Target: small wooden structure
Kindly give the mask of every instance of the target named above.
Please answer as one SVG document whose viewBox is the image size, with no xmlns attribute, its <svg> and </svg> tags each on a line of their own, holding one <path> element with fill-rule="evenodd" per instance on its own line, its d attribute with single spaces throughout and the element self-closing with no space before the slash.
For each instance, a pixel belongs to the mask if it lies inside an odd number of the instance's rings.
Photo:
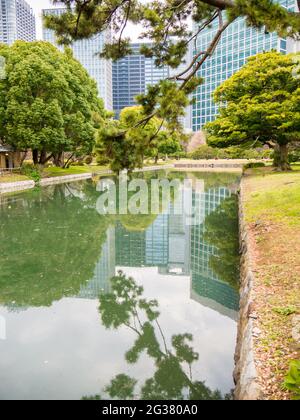
<svg viewBox="0 0 300 420">
<path fill-rule="evenodd" d="M 6 145 L 2 145 L 0 142 L 0 169 L 11 169 L 20 167 L 21 161 L 21 152 L 17 151 L 14 150 L 13 147 Z"/>
</svg>

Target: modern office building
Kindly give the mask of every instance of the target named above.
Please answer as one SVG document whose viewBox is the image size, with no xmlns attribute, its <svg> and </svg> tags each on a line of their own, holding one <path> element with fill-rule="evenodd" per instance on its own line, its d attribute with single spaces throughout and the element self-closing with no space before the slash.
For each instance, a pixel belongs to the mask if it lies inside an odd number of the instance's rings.
<svg viewBox="0 0 300 420">
<path fill-rule="evenodd" d="M 113 63 L 113 107 L 117 119 L 123 108 L 136 105 L 135 96 L 145 93 L 148 85 L 153 85 L 157 83 L 161 80 L 166 79 L 169 75 L 169 69 L 167 66 L 159 67 L 156 66 L 153 58 L 147 58 L 139 52 L 142 44 L 136 43 L 131 45 L 132 52 L 133 53 Z"/>
<path fill-rule="evenodd" d="M 288 40 L 280 38 L 276 33 L 267 33 L 263 30 L 258 30 L 247 26 L 244 18 L 240 18 L 229 26 L 222 36 L 213 56 L 206 61 L 197 74 L 204 79 L 204 84 L 198 87 L 193 96 L 195 101 L 192 112 L 192 125 L 193 131 L 201 130 L 206 123 L 214 120 L 218 112 L 218 109 L 212 98 L 212 94 L 219 85 L 230 77 L 244 65 L 249 57 L 265 51 L 276 50 L 284 53 L 289 52 L 288 44 Z M 201 32 L 196 39 L 194 50 L 194 55 L 201 51 L 205 51 L 215 35 L 218 29 L 218 23 L 217 21 L 211 26 Z M 296 10 L 296 0 L 278 0 L 280 4 L 290 10 Z M 291 44 L 289 48 L 295 48 L 295 44 Z M 194 25 L 194 31 L 198 27 Z"/>
<path fill-rule="evenodd" d="M 113 110 L 112 84 L 112 62 L 99 57 L 99 52 L 101 52 L 105 44 L 111 41 L 111 30 L 109 29 L 90 38 L 74 42 L 71 46 L 73 50 L 74 56 L 85 68 L 89 74 L 97 83 L 99 95 L 103 100 L 106 109 Z M 44 27 L 43 30 L 43 39 L 57 46 L 54 31 L 48 29 Z M 65 12 L 65 8 L 59 8 L 55 9 L 43 9 L 43 15 L 47 15 L 51 14 L 60 15 Z"/>
<path fill-rule="evenodd" d="M 0 43 L 4 43 L 9 45 L 13 44 L 17 40 L 22 40 L 30 42 L 36 40 L 36 28 L 35 17 L 31 8 L 27 2 L 23 0 L 0 0 Z"/>
<path fill-rule="evenodd" d="M 189 47 L 187 52 L 183 60 L 179 66 L 175 69 L 170 69 L 169 74 L 170 72 L 170 77 L 171 77 L 180 73 L 186 70 L 191 61 L 193 57 L 193 50 L 192 45 L 189 44 Z M 187 132 L 191 132 L 192 130 L 192 105 L 188 105 L 185 110 L 185 115 L 184 117 L 180 117 L 179 120 L 182 125 Z M 190 100 L 192 99 L 192 95 L 191 94 Z"/>
<path fill-rule="evenodd" d="M 113 63 L 112 67 L 113 81 L 113 109 L 116 115 L 117 119 L 120 113 L 123 108 L 136 105 L 135 98 L 138 95 L 145 92 L 145 57 L 140 54 L 140 44 L 131 44 L 132 54 L 125 57 Z"/>
</svg>

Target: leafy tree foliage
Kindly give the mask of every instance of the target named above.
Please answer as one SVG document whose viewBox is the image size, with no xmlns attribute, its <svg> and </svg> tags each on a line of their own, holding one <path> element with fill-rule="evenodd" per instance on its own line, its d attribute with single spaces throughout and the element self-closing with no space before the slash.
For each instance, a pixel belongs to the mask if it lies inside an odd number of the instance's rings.
<svg viewBox="0 0 300 420">
<path fill-rule="evenodd" d="M 98 131 L 95 149 L 97 155 L 97 159 L 100 163 L 104 156 L 109 158 L 111 164 L 111 168 L 116 172 L 126 168 L 130 171 L 137 167 L 139 168 L 143 167 L 145 157 L 157 157 L 159 153 L 171 153 L 182 149 L 180 142 L 181 136 L 163 126 L 164 120 L 159 119 L 156 115 L 149 119 L 145 114 L 142 106 L 135 106 L 125 108 L 121 111 L 119 120 L 111 120 L 106 122 Z"/>
<path fill-rule="evenodd" d="M 138 97 L 138 103 L 143 106 L 143 115 L 142 122 L 146 124 L 154 116 L 166 121 L 174 129 L 181 129 L 177 118 L 184 113 L 184 109 L 188 103 L 187 95 L 203 82 L 197 75 L 198 70 L 213 53 L 224 31 L 239 17 L 245 17 L 249 26 L 270 31 L 276 31 L 283 37 L 290 36 L 299 39 L 300 27 L 299 13 L 288 10 L 273 0 L 153 0 L 146 3 L 138 0 L 62 0 L 67 9 L 66 13 L 60 16 L 50 15 L 45 18 L 47 27 L 55 30 L 60 43 L 69 44 L 76 40 L 88 38 L 104 30 L 110 26 L 114 31 L 114 37 L 111 43 L 106 45 L 101 54 L 104 57 L 116 60 L 130 53 L 130 38 L 124 36 L 128 22 L 141 24 L 143 28 L 140 39 L 151 39 L 151 46 L 145 44 L 141 49 L 141 53 L 148 57 L 152 57 L 158 66 L 167 65 L 175 70 L 184 60 L 190 44 L 195 41 L 198 34 L 214 22 L 218 20 L 218 30 L 205 51 L 200 51 L 186 66 L 184 70 L 148 89 L 147 93 Z M 123 135 L 115 125 L 107 135 L 113 149 L 119 146 L 114 147 L 113 142 L 122 143 L 124 139 Z M 192 33 L 187 23 L 191 17 L 199 27 L 196 33 Z M 126 164 L 129 158 L 125 155 Z M 133 164 L 128 162 L 129 168 Z M 136 165 L 140 164 L 139 158 Z"/>
<path fill-rule="evenodd" d="M 56 163 L 60 162 L 62 153 L 68 151 L 79 155 L 91 153 L 94 143 L 95 124 L 105 117 L 105 113 L 102 101 L 98 98 L 96 85 L 79 62 L 74 59 L 70 49 L 63 53 L 49 43 L 43 42 L 36 42 L 28 43 L 19 41 L 9 47 L 1 44 L 0 55 L 4 57 L 6 62 L 6 78 L 0 81 L 0 136 L 5 142 L 14 146 L 20 150 L 32 150 L 35 163 L 43 164 L 51 158 L 54 158 Z"/>
<path fill-rule="evenodd" d="M 274 165 L 283 170 L 291 168 L 288 161 L 288 144 L 299 140 L 300 136 L 300 77 L 297 73 L 297 57 L 293 55 L 284 56 L 277 52 L 261 53 L 250 58 L 244 67 L 221 85 L 215 92 L 215 101 L 220 104 L 220 116 L 213 122 L 206 125 L 209 135 L 208 141 L 210 145 L 218 147 L 226 147 L 232 145 L 243 145 L 247 147 L 257 147 L 261 145 L 268 145 L 275 149 Z"/>
<path fill-rule="evenodd" d="M 300 361 L 299 359 L 297 360 L 292 360 L 290 363 L 289 370 L 285 378 L 284 385 L 283 383 L 284 388 L 292 392 L 292 400 L 300 400 Z"/>
<path fill-rule="evenodd" d="M 153 155 L 156 161 L 158 160 L 159 156 L 164 155 L 164 156 L 168 155 L 172 155 L 183 151 L 183 144 L 187 142 L 187 135 L 186 137 L 179 134 L 175 131 L 171 133 L 166 130 L 162 130 L 156 137 L 153 150 Z"/>
</svg>

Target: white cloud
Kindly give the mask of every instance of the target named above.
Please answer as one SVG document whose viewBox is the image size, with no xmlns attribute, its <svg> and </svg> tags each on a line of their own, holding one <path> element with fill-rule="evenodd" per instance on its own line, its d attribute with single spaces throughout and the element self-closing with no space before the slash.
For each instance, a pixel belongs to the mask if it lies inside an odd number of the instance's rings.
<svg viewBox="0 0 300 420">
<path fill-rule="evenodd" d="M 42 39 L 42 25 L 41 10 L 46 8 L 50 8 L 54 6 L 50 0 L 26 0 L 29 5 L 33 8 L 36 17 L 37 31 L 37 37 L 38 39 Z"/>
<path fill-rule="evenodd" d="M 41 13 L 42 9 L 59 7 L 59 3 L 54 6 L 53 5 L 51 1 L 52 0 L 26 0 L 30 5 L 33 9 L 36 17 L 37 31 L 37 39 L 42 39 L 42 17 Z M 139 33 L 140 34 L 142 29 L 140 26 L 136 26 L 131 24 L 129 24 L 127 30 L 125 34 L 125 36 L 129 36 L 134 43 L 138 40 Z"/>
</svg>

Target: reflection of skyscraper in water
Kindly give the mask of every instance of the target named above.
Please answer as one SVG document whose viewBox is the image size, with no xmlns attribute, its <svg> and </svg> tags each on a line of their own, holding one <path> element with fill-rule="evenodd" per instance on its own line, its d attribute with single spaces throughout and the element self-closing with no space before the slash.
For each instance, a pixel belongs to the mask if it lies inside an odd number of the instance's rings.
<svg viewBox="0 0 300 420">
<path fill-rule="evenodd" d="M 116 228 L 116 265 L 119 267 L 158 267 L 159 274 L 189 275 L 190 269 L 190 227 L 185 224 L 185 213 L 176 214 L 175 210 L 177 202 L 170 202 L 168 210 L 163 213 L 158 215 L 150 226 L 141 231 L 127 230 L 121 223 L 117 223 Z M 183 196 L 184 191 L 180 192 Z M 182 199 L 179 196 L 177 200 Z"/>
<path fill-rule="evenodd" d="M 159 266 L 167 264 L 168 256 L 168 214 L 159 214 L 148 228 L 139 231 L 131 230 L 127 230 L 119 221 L 116 226 L 116 265 L 120 267 L 132 267 L 155 266 Z"/>
<path fill-rule="evenodd" d="M 192 272 L 191 297 L 198 302 L 234 319 L 236 319 L 239 302 L 239 297 L 237 291 L 231 286 L 225 282 L 217 275 L 213 271 L 210 266 L 210 257 L 217 255 L 218 250 L 213 245 L 206 243 L 204 239 L 205 227 L 205 220 L 208 215 L 215 211 L 222 201 L 231 196 L 231 191 L 226 188 L 213 188 L 206 191 L 193 194 L 193 205 L 200 210 L 196 215 L 196 223 L 192 226 L 191 241 L 191 266 Z"/>
<path fill-rule="evenodd" d="M 168 216 L 168 252 L 166 264 L 159 267 L 160 274 L 185 275 L 189 275 L 190 271 L 190 227 L 186 222 L 186 216 L 184 210 L 180 204 L 186 199 L 184 187 L 179 193 L 174 202 L 169 203 Z M 182 211 L 180 213 L 175 210 L 178 208 Z"/>
<path fill-rule="evenodd" d="M 115 227 L 109 227 L 107 231 L 107 237 L 106 241 L 102 246 L 101 255 L 99 260 L 95 268 L 94 277 L 86 285 L 82 285 L 80 289 L 79 298 L 92 299 L 97 299 L 101 294 L 110 292 L 110 280 L 115 274 Z"/>
<path fill-rule="evenodd" d="M 184 187 L 180 192 L 175 201 L 171 201 L 167 211 L 158 215 L 147 228 L 146 219 L 136 219 L 129 215 L 120 218 L 115 227 L 109 229 L 107 240 L 103 247 L 101 257 L 95 270 L 95 276 L 86 286 L 81 289 L 80 297 L 98 297 L 101 292 L 109 291 L 109 280 L 115 273 L 116 268 L 131 267 L 158 267 L 158 273 L 164 275 L 174 275 L 191 276 L 191 298 L 203 305 L 231 318 L 236 319 L 239 297 L 236 289 L 222 279 L 222 275 L 215 273 L 210 264 L 211 257 L 218 256 L 218 249 L 205 241 L 204 236 L 207 224 L 205 219 L 212 213 L 228 198 L 232 195 L 231 189 L 225 187 L 205 189 L 204 182 L 197 185 L 188 198 Z M 182 200 L 188 204 L 180 214 L 176 212 L 178 201 Z M 192 227 L 187 221 L 194 208 L 195 212 Z M 138 230 L 138 225 L 146 225 L 143 229 Z M 222 261 L 220 257 L 220 263 L 222 271 Z"/>
<path fill-rule="evenodd" d="M 146 262 L 145 247 L 146 239 L 145 241 L 146 233 L 144 230 L 137 231 L 133 230 L 128 230 L 119 222 L 117 222 L 116 227 L 116 265 L 119 267 L 140 267 L 145 266 Z"/>
<path fill-rule="evenodd" d="M 210 189 L 205 192 L 198 192 L 193 194 L 193 207 L 197 208 L 198 210 L 195 216 L 195 223 L 192 228 L 191 241 L 191 247 L 192 269 L 194 271 L 200 273 L 205 276 L 217 280 L 217 278 L 210 268 L 209 262 L 210 256 L 215 254 L 216 252 L 215 248 L 204 241 L 205 223 L 205 218 L 214 211 L 215 211 L 224 199 L 231 196 L 231 192 L 226 188 L 219 188 L 215 189 Z"/>
<path fill-rule="evenodd" d="M 146 230 L 145 241 L 145 260 L 147 266 L 163 266 L 167 264 L 168 258 L 168 250 L 169 218 L 168 214 L 159 214 L 151 226 Z"/>
</svg>

